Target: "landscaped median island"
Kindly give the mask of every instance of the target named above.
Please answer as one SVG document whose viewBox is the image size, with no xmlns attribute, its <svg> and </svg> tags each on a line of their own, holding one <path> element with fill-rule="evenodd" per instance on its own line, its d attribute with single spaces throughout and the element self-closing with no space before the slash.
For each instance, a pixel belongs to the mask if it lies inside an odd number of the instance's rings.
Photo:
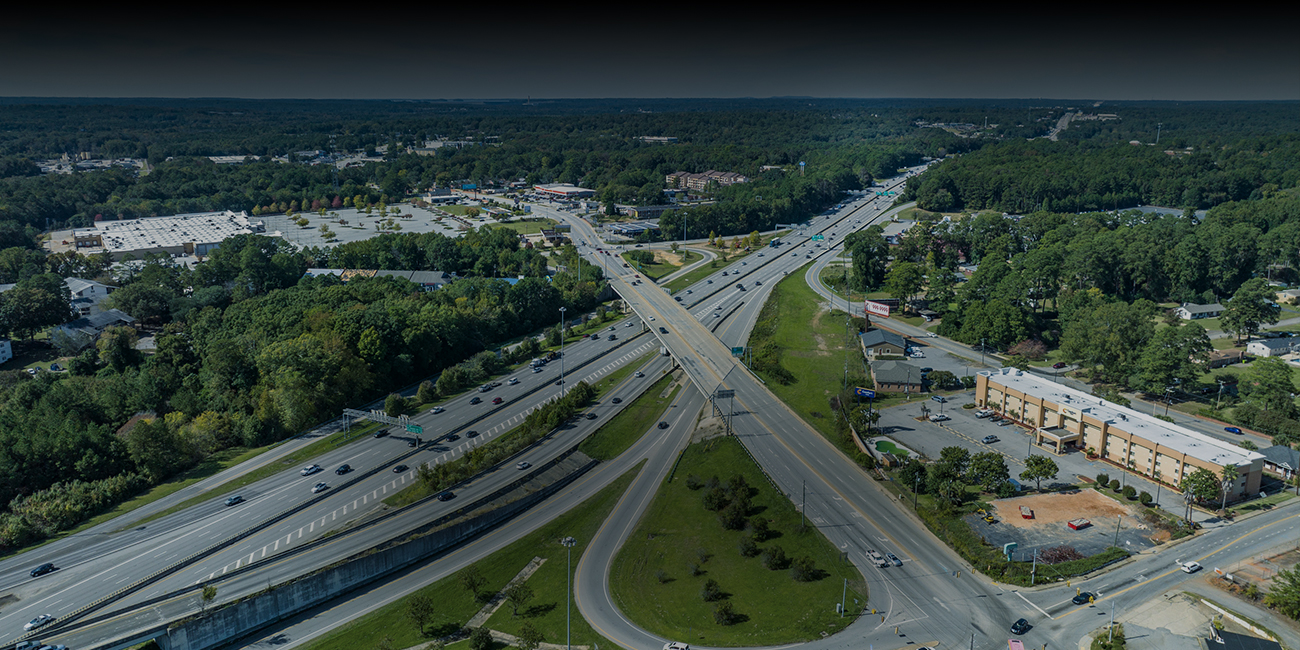
<svg viewBox="0 0 1300 650">
<path fill-rule="evenodd" d="M 721 646 L 770 645 L 806 641 L 843 630 L 866 606 L 866 583 L 855 567 L 812 525 L 802 526 L 800 514 L 786 497 L 772 487 L 735 438 L 722 437 L 691 445 L 684 453 L 672 479 L 663 484 L 641 522 L 617 555 L 610 575 L 611 589 L 621 613 L 639 626 L 659 636 L 700 645 Z M 847 582 L 846 617 L 836 612 Z"/>
<path fill-rule="evenodd" d="M 539 557 L 541 566 L 517 584 L 527 588 L 505 591 L 516 598 L 505 603 L 481 625 L 486 629 L 522 637 L 526 626 L 540 635 L 545 642 L 564 644 L 566 637 L 566 548 L 559 541 L 571 535 L 577 542 L 571 549 L 574 565 L 642 466 L 638 465 L 589 499 L 535 531 L 456 574 L 446 576 L 414 593 L 399 599 L 349 623 L 305 646 L 305 650 L 355 650 L 359 648 L 407 648 L 441 640 L 447 641 L 483 610 L 485 604 Z M 596 634 L 575 607 L 571 621 L 571 638 L 574 646 L 617 648 L 615 644 Z"/>
</svg>

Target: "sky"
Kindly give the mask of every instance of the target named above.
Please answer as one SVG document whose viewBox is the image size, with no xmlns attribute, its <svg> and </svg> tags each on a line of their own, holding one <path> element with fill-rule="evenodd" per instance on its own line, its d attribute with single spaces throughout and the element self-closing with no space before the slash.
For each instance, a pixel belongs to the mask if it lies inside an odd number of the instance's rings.
<svg viewBox="0 0 1300 650">
<path fill-rule="evenodd" d="M 745 11 L 692 14 L 684 6 L 669 15 L 666 5 L 650 5 L 655 11 L 612 17 L 610 4 L 593 11 L 539 6 L 518 17 L 503 17 L 504 5 L 486 5 L 449 12 L 434 5 L 417 15 L 367 15 L 381 7 L 353 8 L 359 15 L 308 16 L 220 5 L 222 11 L 161 17 L 61 7 L 58 14 L 28 12 L 9 22 L 0 52 L 0 97 L 165 97 L 491 99 L 497 98 L 822 97 L 871 98 L 1042 98 L 1116 100 L 1300 100 L 1300 45 L 1290 21 L 1264 18 L 1259 12 L 1192 17 L 1125 14 L 1123 6 L 1097 5 L 1087 17 L 1081 4 L 1075 14 L 1015 14 L 988 7 L 982 16 L 938 15 L 938 5 L 910 4 L 896 10 L 843 12 L 789 4 L 779 13 L 736 4 Z M 642 5 L 617 5 L 623 13 Z"/>
</svg>

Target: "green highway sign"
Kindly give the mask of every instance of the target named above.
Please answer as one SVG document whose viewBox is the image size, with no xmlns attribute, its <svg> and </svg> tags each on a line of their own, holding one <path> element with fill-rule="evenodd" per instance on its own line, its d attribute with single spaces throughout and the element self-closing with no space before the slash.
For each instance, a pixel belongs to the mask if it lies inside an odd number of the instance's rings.
<svg viewBox="0 0 1300 650">
<path fill-rule="evenodd" d="M 418 434 L 422 434 L 423 430 L 421 426 L 412 424 L 407 424 L 405 428 L 408 433 Z"/>
<path fill-rule="evenodd" d="M 810 239 L 813 241 L 822 241 L 824 240 L 824 236 L 819 234 L 817 235 L 813 235 Z"/>
<path fill-rule="evenodd" d="M 738 356 L 743 355 L 745 351 L 745 347 L 732 347 L 731 352 L 733 356 Z"/>
</svg>

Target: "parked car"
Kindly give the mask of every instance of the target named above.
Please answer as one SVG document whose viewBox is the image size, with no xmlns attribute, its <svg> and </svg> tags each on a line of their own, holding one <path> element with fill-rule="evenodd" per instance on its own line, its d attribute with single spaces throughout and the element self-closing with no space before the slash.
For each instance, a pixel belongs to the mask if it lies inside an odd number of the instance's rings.
<svg viewBox="0 0 1300 650">
<path fill-rule="evenodd" d="M 999 442 L 998 436 L 994 435 L 986 435 L 982 440 L 983 443 L 988 444 Z"/>
<path fill-rule="evenodd" d="M 30 571 L 31 578 L 38 577 L 54 571 L 58 570 L 56 566 L 52 563 L 47 562 L 38 566 Z"/>
<path fill-rule="evenodd" d="M 988 418 L 993 414 L 992 410 L 986 408 L 976 411 L 975 416 L 980 419 Z"/>
<path fill-rule="evenodd" d="M 941 414 L 933 414 L 928 417 L 931 422 L 939 422 L 946 421 L 951 418 L 945 414 L 939 413 Z"/>
<path fill-rule="evenodd" d="M 227 498 L 225 502 L 225 506 L 233 506 L 238 504 L 244 501 L 243 497 L 239 495 L 234 495 Z M 36 573 L 32 575 L 35 577 Z"/>
<path fill-rule="evenodd" d="M 1055 369 L 1059 369 L 1063 368 L 1067 366 L 1067 364 L 1063 362 L 1058 362 L 1054 364 L 1053 364 L 1052 368 Z"/>
<path fill-rule="evenodd" d="M 1012 420 L 1008 419 L 1003 419 L 996 424 L 999 426 L 1008 426 L 1012 424 Z"/>
</svg>

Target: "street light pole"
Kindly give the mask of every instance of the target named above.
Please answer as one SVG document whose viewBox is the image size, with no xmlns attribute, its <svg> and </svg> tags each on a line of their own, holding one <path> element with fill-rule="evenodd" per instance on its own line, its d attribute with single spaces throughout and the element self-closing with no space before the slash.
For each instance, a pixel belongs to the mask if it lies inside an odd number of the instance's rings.
<svg viewBox="0 0 1300 650">
<path fill-rule="evenodd" d="M 565 388 L 564 377 L 564 357 L 563 353 L 564 343 L 564 314 L 566 310 L 566 307 L 559 308 L 560 316 L 560 324 L 559 322 L 561 341 L 560 355 L 561 367 L 561 394 L 560 392 L 561 399 L 564 395 Z"/>
<path fill-rule="evenodd" d="M 571 549 L 576 543 L 576 539 L 570 536 L 562 539 L 561 542 L 566 548 L 568 571 L 566 574 L 566 649 L 571 650 L 571 596 L 572 592 L 571 585 Z"/>
</svg>

